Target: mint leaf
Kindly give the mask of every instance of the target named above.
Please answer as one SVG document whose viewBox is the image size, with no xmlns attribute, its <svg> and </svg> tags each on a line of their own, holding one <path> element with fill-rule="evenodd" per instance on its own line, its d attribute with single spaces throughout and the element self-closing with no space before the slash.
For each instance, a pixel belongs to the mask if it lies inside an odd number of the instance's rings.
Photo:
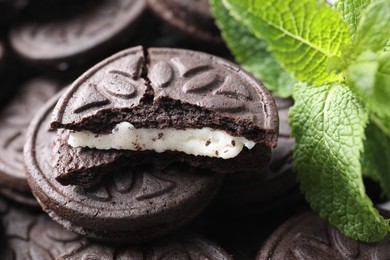
<svg viewBox="0 0 390 260">
<path fill-rule="evenodd" d="M 267 88 L 273 91 L 274 95 L 282 97 L 288 97 L 292 95 L 293 86 L 295 83 L 291 75 L 285 72 L 277 61 L 267 49 L 268 45 L 264 40 L 258 38 L 243 25 L 234 19 L 229 13 L 220 0 L 211 0 L 211 9 L 217 24 L 228 47 L 231 51 L 235 58 L 241 65 L 245 69 L 250 72 L 256 77 L 262 81 Z"/>
<path fill-rule="evenodd" d="M 340 74 L 337 75 L 333 72 L 327 72 L 326 65 L 329 58 L 340 55 L 342 45 L 351 43 L 348 29 L 342 20 L 340 14 L 332 9 L 324 2 L 309 0 L 302 0 L 298 1 L 288 0 L 223 0 L 224 5 L 228 8 L 231 14 L 239 21 L 246 25 L 257 37 L 265 39 L 268 42 L 270 50 L 276 59 L 290 72 L 299 80 L 320 84 L 331 81 L 338 81 L 343 79 Z"/>
<path fill-rule="evenodd" d="M 342 14 L 342 17 L 344 21 L 347 25 L 349 29 L 349 31 L 352 37 L 352 39 L 354 39 L 356 30 L 361 16 L 361 14 L 372 2 L 372 0 L 340 0 L 335 3 L 334 7 Z"/>
<path fill-rule="evenodd" d="M 319 212 L 321 217 L 325 218 L 347 236 L 356 239 L 367 242 L 374 242 L 383 239 L 390 229 L 386 220 L 382 218 L 374 208 L 370 200 L 365 193 L 362 177 L 360 161 L 360 154 L 363 149 L 364 130 L 367 120 L 367 113 L 363 105 L 354 95 L 346 85 L 336 83 L 319 86 L 312 86 L 301 83 L 294 88 L 294 96 L 295 103 L 290 112 L 292 131 L 296 144 L 294 148 L 294 166 L 307 200 L 313 209 Z"/>
<path fill-rule="evenodd" d="M 390 52 L 390 40 L 388 40 L 385 46 L 384 51 L 385 52 Z"/>
<path fill-rule="evenodd" d="M 362 161 L 363 173 L 371 178 L 376 181 L 379 182 L 388 199 L 390 198 L 390 137 L 384 133 L 372 122 L 369 123 L 365 131 L 366 139 L 364 142 L 364 153 L 362 157 Z"/>
<path fill-rule="evenodd" d="M 382 50 L 385 45 L 390 37 L 390 0 L 383 0 L 381 1 L 375 1 L 362 13 L 361 18 L 358 25 L 355 37 L 355 53 L 359 54 L 364 51 L 368 49 L 375 52 Z"/>
<path fill-rule="evenodd" d="M 385 52 L 380 55 L 379 60 L 378 59 L 379 67 L 376 76 L 375 84 L 373 90 L 373 94 L 368 96 L 367 99 L 369 109 L 374 112 L 375 116 L 374 118 L 377 125 L 381 127 L 381 130 L 385 132 L 390 136 L 390 52 Z"/>
<path fill-rule="evenodd" d="M 352 82 L 354 86 L 358 88 L 366 97 L 372 95 L 376 79 L 379 64 L 377 60 L 377 54 L 371 51 L 366 51 L 361 54 L 353 64 L 348 67 L 348 72 L 349 78 Z"/>
</svg>

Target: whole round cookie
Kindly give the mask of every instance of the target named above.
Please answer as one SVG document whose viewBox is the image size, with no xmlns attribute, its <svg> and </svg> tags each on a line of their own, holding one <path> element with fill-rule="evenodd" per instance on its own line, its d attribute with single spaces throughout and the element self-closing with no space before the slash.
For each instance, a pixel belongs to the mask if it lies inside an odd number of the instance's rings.
<svg viewBox="0 0 390 260">
<path fill-rule="evenodd" d="M 46 78 L 37 78 L 24 83 L 13 98 L 0 112 L 0 187 L 9 188 L 15 190 L 15 192 L 20 191 L 25 193 L 30 191 L 25 175 L 24 169 L 23 152 L 23 147 L 25 142 L 27 129 L 29 124 L 36 113 L 44 104 L 60 90 L 62 84 L 54 80 Z"/>
<path fill-rule="evenodd" d="M 12 27 L 10 33 L 10 43 L 18 55 L 31 64 L 38 66 L 46 66 L 62 70 L 66 70 L 69 66 L 86 62 L 91 59 L 96 61 L 104 57 L 109 51 L 115 49 L 123 40 L 128 40 L 131 33 L 137 27 L 139 19 L 145 10 L 146 4 L 145 0 L 90 0 L 86 1 L 51 1 L 51 3 L 43 2 L 35 2 L 28 11 L 29 15 L 18 24 Z"/>
<path fill-rule="evenodd" d="M 87 190 L 72 186 L 63 186 L 54 179 L 51 163 L 51 153 L 56 135 L 55 131 L 49 131 L 50 116 L 59 96 L 49 101 L 34 119 L 29 128 L 27 142 L 24 152 L 27 171 L 27 178 L 33 192 L 43 208 L 53 219 L 67 228 L 78 233 L 95 239 L 109 241 L 123 241 L 140 242 L 152 239 L 167 233 L 187 223 L 205 208 L 219 188 L 222 179 L 222 175 L 202 171 L 177 165 L 171 167 L 162 172 L 151 167 L 144 166 L 137 168 L 118 169 L 106 176 L 106 179 L 92 189 Z"/>
<path fill-rule="evenodd" d="M 154 0 L 148 0 L 148 7 L 160 18 L 173 27 L 178 29 L 182 32 L 191 37 L 204 42 L 216 44 L 222 44 L 222 40 L 218 28 L 215 26 L 213 17 L 210 12 L 208 0 L 197 0 L 193 1 L 185 0 L 168 0 L 164 1 Z"/>
<path fill-rule="evenodd" d="M 390 235 L 380 242 L 371 244 L 362 243 L 348 238 L 343 235 L 337 230 L 316 214 L 312 212 L 308 212 L 290 219 L 286 222 L 275 231 L 268 239 L 262 247 L 255 259 L 261 260 L 282 259 L 387 259 L 390 255 Z"/>
</svg>

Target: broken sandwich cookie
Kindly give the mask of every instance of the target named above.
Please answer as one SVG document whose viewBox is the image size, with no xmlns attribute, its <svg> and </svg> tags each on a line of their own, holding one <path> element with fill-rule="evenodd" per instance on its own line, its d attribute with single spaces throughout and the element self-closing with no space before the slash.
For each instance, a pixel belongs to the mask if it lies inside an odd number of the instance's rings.
<svg viewBox="0 0 390 260">
<path fill-rule="evenodd" d="M 145 50 L 141 47 L 135 47 L 119 53 L 96 65 L 77 80 L 72 85 L 61 97 L 54 110 L 51 125 L 52 129 L 59 129 L 53 150 L 53 167 L 57 181 L 64 185 L 73 185 L 90 186 L 96 183 L 104 174 L 121 167 L 134 167 L 144 164 L 153 165 L 160 169 L 176 163 L 180 163 L 217 172 L 252 171 L 260 171 L 269 163 L 271 147 L 276 145 L 278 129 L 278 118 L 275 103 L 269 92 L 255 79 L 235 65 L 221 58 L 194 51 L 164 48 L 152 48 Z"/>
</svg>

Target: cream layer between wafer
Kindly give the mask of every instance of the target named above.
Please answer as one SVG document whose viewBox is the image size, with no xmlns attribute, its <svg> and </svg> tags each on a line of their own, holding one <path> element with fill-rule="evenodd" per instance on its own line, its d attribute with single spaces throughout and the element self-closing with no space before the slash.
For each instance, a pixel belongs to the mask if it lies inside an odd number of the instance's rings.
<svg viewBox="0 0 390 260">
<path fill-rule="evenodd" d="M 73 147 L 86 147 L 104 150 L 110 149 L 139 151 L 146 150 L 153 150 L 159 153 L 166 151 L 178 151 L 188 154 L 221 158 L 227 159 L 236 157 L 242 150 L 244 146 L 251 150 L 255 146 L 255 142 L 249 140 L 243 137 L 235 137 L 222 130 L 217 130 L 206 127 L 199 129 L 193 129 L 191 128 L 182 130 L 171 128 L 162 129 L 136 128 L 129 122 L 123 122 L 116 125 L 110 134 L 98 134 L 88 131 L 71 132 L 67 143 Z"/>
</svg>

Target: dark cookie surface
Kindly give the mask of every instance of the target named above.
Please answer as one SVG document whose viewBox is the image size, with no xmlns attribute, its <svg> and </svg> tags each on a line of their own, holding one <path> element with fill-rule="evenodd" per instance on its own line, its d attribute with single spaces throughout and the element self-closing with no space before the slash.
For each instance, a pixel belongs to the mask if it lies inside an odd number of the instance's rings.
<svg viewBox="0 0 390 260">
<path fill-rule="evenodd" d="M 21 87 L 17 94 L 9 104 L 0 112 L 0 186 L 3 186 L 25 192 L 30 190 L 27 183 L 24 171 L 23 152 L 23 148 L 25 141 L 27 128 L 32 118 L 45 102 L 57 92 L 61 87 L 59 83 L 49 79 L 41 78 L 37 78 L 26 83 Z"/>
<path fill-rule="evenodd" d="M 50 160 L 55 132 L 48 130 L 51 112 L 58 98 L 51 100 L 34 120 L 30 126 L 25 151 L 25 161 L 27 168 L 27 177 L 32 190 L 46 212 L 55 220 L 67 228 L 87 236 L 97 239 L 111 241 L 128 241 L 139 242 L 151 239 L 168 232 L 188 222 L 200 212 L 209 202 L 218 189 L 222 176 L 208 172 L 202 173 L 192 169 L 175 167 L 161 171 L 151 168 L 120 169 L 108 175 L 106 180 L 92 190 L 85 190 L 71 186 L 63 186 L 54 179 Z"/>
<path fill-rule="evenodd" d="M 347 238 L 321 218 L 315 213 L 309 212 L 293 218 L 285 223 L 276 230 L 262 247 L 258 254 L 256 259 L 348 259 L 387 259 L 390 255 L 390 236 L 387 236 L 382 242 L 372 244 L 368 244 L 360 242 Z"/>
<path fill-rule="evenodd" d="M 215 25 L 214 20 L 209 9 L 209 4 L 207 0 L 195 0 L 191 1 L 187 0 L 167 0 L 163 1 L 155 0 L 148 0 L 148 7 L 160 18 L 172 26 L 178 29 L 193 38 L 206 42 L 216 44 L 221 44 L 222 40 L 219 31 Z"/>
<path fill-rule="evenodd" d="M 56 67 L 62 70 L 66 69 L 69 63 L 80 62 L 80 60 L 92 58 L 106 52 L 121 39 L 128 36 L 139 18 L 145 9 L 146 3 L 144 0 L 89 0 L 87 1 L 67 1 L 47 3 L 35 3 L 32 7 L 27 18 L 19 24 L 13 27 L 10 34 L 10 40 L 13 47 L 19 55 L 29 62 L 38 65 L 46 65 Z"/>
</svg>

